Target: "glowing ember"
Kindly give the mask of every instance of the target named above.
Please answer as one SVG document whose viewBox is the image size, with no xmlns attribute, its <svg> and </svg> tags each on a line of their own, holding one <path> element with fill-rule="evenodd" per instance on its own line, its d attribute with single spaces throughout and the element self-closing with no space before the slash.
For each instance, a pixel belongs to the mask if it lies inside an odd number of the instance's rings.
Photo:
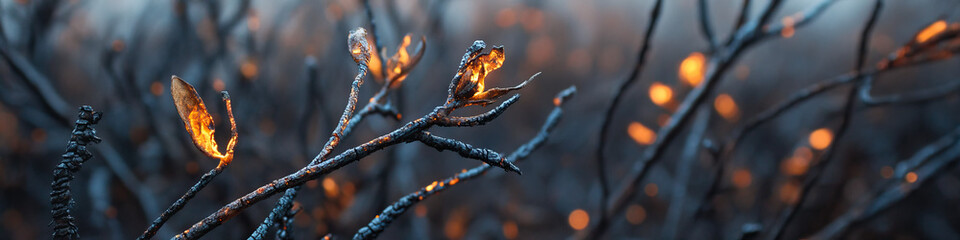
<svg viewBox="0 0 960 240">
<path fill-rule="evenodd" d="M 926 41 L 932 38 L 947 29 L 947 23 L 943 20 L 939 20 L 928 26 L 919 32 L 916 36 L 916 41 L 921 43 Z"/>
<path fill-rule="evenodd" d="M 506 239 L 514 239 L 517 237 L 518 233 L 518 227 L 516 223 L 512 221 L 506 221 L 505 223 L 504 221 L 502 228 L 503 234 Z"/>
<path fill-rule="evenodd" d="M 653 143 L 656 139 L 656 133 L 642 124 L 638 122 L 632 122 L 628 127 L 628 133 L 631 138 L 639 144 L 644 145 L 648 145 Z"/>
<path fill-rule="evenodd" d="M 744 188 L 749 187 L 752 182 L 752 176 L 749 170 L 745 169 L 738 169 L 733 173 L 732 180 L 733 184 L 738 188 Z"/>
<path fill-rule="evenodd" d="M 799 198 L 800 192 L 800 184 L 795 181 L 791 181 L 786 183 L 781 186 L 779 192 L 779 196 L 780 200 L 786 203 L 791 204 L 796 203 Z"/>
<path fill-rule="evenodd" d="M 694 52 L 689 55 L 681 62 L 679 70 L 679 75 L 681 79 L 686 83 L 691 86 L 695 86 L 699 85 L 703 78 L 705 73 L 705 56 L 698 52 Z"/>
<path fill-rule="evenodd" d="M 808 171 L 812 157 L 812 152 L 809 148 L 805 147 L 800 147 L 795 151 L 793 155 L 781 163 L 781 171 L 788 175 L 795 176 L 799 176 L 804 174 Z"/>
<path fill-rule="evenodd" d="M 433 189 L 437 186 L 438 182 L 436 181 L 433 182 L 424 189 L 429 192 L 429 191 L 433 191 Z"/>
<path fill-rule="evenodd" d="M 654 82 L 651 86 L 649 90 L 649 96 L 652 102 L 659 106 L 663 106 L 672 100 L 672 95 L 673 93 L 670 87 L 658 82 Z"/>
<path fill-rule="evenodd" d="M 905 181 L 909 183 L 913 183 L 917 181 L 918 180 L 918 176 L 917 173 L 913 172 L 908 172 L 905 176 Z"/>
<path fill-rule="evenodd" d="M 637 204 L 633 204 L 628 207 L 626 211 L 626 215 L 627 221 L 631 223 L 632 224 L 637 225 L 642 224 L 645 219 L 647 214 L 646 211 L 641 205 Z"/>
<path fill-rule="evenodd" d="M 645 185 L 644 190 L 645 194 L 650 197 L 654 197 L 657 196 L 659 190 L 657 185 L 653 183 L 648 183 L 650 184 Z"/>
<path fill-rule="evenodd" d="M 781 31 L 781 36 L 785 38 L 789 38 L 793 36 L 795 34 L 795 30 L 794 26 L 796 21 L 793 17 L 787 16 L 789 17 L 784 17 L 781 21 L 784 27 Z"/>
<path fill-rule="evenodd" d="M 725 119 L 732 122 L 737 120 L 739 117 L 739 110 L 735 102 L 731 96 L 727 94 L 719 94 L 716 98 L 714 102 L 714 106 L 717 113 L 721 115 Z"/>
<path fill-rule="evenodd" d="M 568 219 L 569 224 L 573 229 L 577 230 L 581 230 L 587 227 L 589 220 L 589 214 L 585 211 L 581 209 L 576 209 L 569 214 Z"/>
<path fill-rule="evenodd" d="M 152 83 L 150 87 L 150 92 L 155 96 L 159 96 L 163 94 L 163 84 L 158 81 L 156 81 Z"/>
<path fill-rule="evenodd" d="M 322 184 L 326 194 L 329 197 L 336 197 L 338 196 L 340 191 L 338 186 L 334 180 L 328 177 L 324 178 Z"/>
<path fill-rule="evenodd" d="M 809 142 L 812 147 L 817 150 L 822 150 L 826 148 L 831 144 L 833 136 L 832 131 L 826 128 L 821 128 L 812 132 L 809 137 Z"/>
<path fill-rule="evenodd" d="M 257 76 L 258 72 L 258 67 L 255 62 L 251 59 L 246 59 L 241 65 L 241 66 L 240 70 L 242 75 L 247 79 L 252 79 Z"/>
<path fill-rule="evenodd" d="M 881 168 L 881 175 L 884 179 L 888 179 L 892 178 L 894 174 L 894 170 L 892 167 L 888 166 L 885 166 Z"/>
</svg>

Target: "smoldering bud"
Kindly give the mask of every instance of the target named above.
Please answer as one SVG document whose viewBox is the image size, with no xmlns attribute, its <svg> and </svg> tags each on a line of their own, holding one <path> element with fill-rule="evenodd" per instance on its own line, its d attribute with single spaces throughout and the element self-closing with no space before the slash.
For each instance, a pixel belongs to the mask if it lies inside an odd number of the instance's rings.
<svg viewBox="0 0 960 240">
<path fill-rule="evenodd" d="M 370 49 L 369 44 L 366 37 L 367 33 L 365 29 L 361 27 L 351 30 L 348 36 L 348 45 L 351 54 L 355 62 L 360 63 L 366 64 L 370 58 Z"/>
</svg>

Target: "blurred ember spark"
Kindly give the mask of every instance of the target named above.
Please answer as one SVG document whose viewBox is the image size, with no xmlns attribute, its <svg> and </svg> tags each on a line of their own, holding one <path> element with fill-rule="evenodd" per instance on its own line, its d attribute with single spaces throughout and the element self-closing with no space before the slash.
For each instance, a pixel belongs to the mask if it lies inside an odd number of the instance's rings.
<svg viewBox="0 0 960 240">
<path fill-rule="evenodd" d="M 921 43 L 926 41 L 937 35 L 947 29 L 947 23 L 943 20 L 939 20 L 928 26 L 921 31 L 916 37 L 916 41 Z"/>
<path fill-rule="evenodd" d="M 705 73 L 704 69 L 705 65 L 705 57 L 702 53 L 698 52 L 694 52 L 689 55 L 681 62 L 680 66 L 679 73 L 681 80 L 691 86 L 698 86 L 701 82 L 703 78 Z"/>
<path fill-rule="evenodd" d="M 652 102 L 659 106 L 663 107 L 664 105 L 672 100 L 672 95 L 673 93 L 670 87 L 658 82 L 654 82 L 651 86 L 649 90 L 649 96 Z"/>
<path fill-rule="evenodd" d="M 581 230 L 587 227 L 589 220 L 589 214 L 585 211 L 581 209 L 576 209 L 569 214 L 568 219 L 569 225 L 575 230 Z"/>
<path fill-rule="evenodd" d="M 714 102 L 714 106 L 716 110 L 722 117 L 731 122 L 736 121 L 739 117 L 739 111 L 737 106 L 735 102 L 731 96 L 727 94 L 721 94 L 716 97 Z"/>
<path fill-rule="evenodd" d="M 657 196 L 658 192 L 658 186 L 654 183 L 647 183 L 649 184 L 645 185 L 644 190 L 645 194 L 650 197 L 654 197 Z"/>
<path fill-rule="evenodd" d="M 733 184 L 738 188 L 742 189 L 745 188 L 749 187 L 752 182 L 752 176 L 749 170 L 747 169 L 738 169 L 733 173 L 732 180 Z"/>
<path fill-rule="evenodd" d="M 646 211 L 641 205 L 637 204 L 632 204 L 627 208 L 626 217 L 627 219 L 631 224 L 638 225 L 642 224 L 646 217 Z"/>
<path fill-rule="evenodd" d="M 784 26 L 784 27 L 781 31 L 781 36 L 785 38 L 790 38 L 795 34 L 795 30 L 794 26 L 796 21 L 793 17 L 789 16 L 785 17 L 781 20 L 781 21 Z"/>
<path fill-rule="evenodd" d="M 517 237 L 518 233 L 518 228 L 517 224 L 513 221 L 508 221 L 504 222 L 502 227 L 503 231 L 503 234 L 506 239 L 514 239 Z"/>
<path fill-rule="evenodd" d="M 822 150 L 826 148 L 831 144 L 833 136 L 832 131 L 826 128 L 821 128 L 812 132 L 809 137 L 809 142 L 812 147 L 817 150 Z"/>
<path fill-rule="evenodd" d="M 905 176 L 905 181 L 909 183 L 913 183 L 917 181 L 918 180 L 918 176 L 917 173 L 913 172 L 908 172 Z"/>
<path fill-rule="evenodd" d="M 890 166 L 883 166 L 881 169 L 881 176 L 885 179 L 889 179 L 893 177 L 894 173 L 894 169 Z"/>
<path fill-rule="evenodd" d="M 656 139 L 656 133 L 642 124 L 638 122 L 632 122 L 628 127 L 628 133 L 632 139 L 638 143 L 638 144 L 643 145 L 648 145 L 653 143 Z"/>
</svg>

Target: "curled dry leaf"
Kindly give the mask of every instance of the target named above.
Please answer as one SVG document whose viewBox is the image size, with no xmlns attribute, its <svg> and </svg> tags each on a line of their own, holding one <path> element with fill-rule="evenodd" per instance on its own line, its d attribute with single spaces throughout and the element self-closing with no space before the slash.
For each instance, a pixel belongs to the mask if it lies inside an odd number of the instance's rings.
<svg viewBox="0 0 960 240">
<path fill-rule="evenodd" d="M 395 88 L 399 86 L 401 82 L 405 79 L 407 75 L 416 65 L 422 57 L 426 46 L 426 38 L 421 35 L 421 41 L 414 50 L 412 57 L 408 51 L 408 47 L 410 46 L 412 38 L 410 34 L 407 34 L 398 48 L 396 53 L 392 57 L 387 60 L 387 82 L 391 88 Z"/>
<path fill-rule="evenodd" d="M 385 84 L 383 77 L 387 77 L 386 83 L 392 88 L 397 88 L 421 59 L 426 48 L 426 38 L 421 35 L 420 41 L 413 50 L 409 49 L 412 42 L 412 34 L 407 34 L 397 49 L 396 53 L 392 56 L 388 58 L 386 48 L 381 50 L 374 47 L 370 47 L 368 51 L 370 55 L 369 69 L 377 83 L 381 84 Z M 368 34 L 366 40 L 368 46 L 374 46 L 374 41 Z M 387 71 L 384 75 L 382 59 L 387 59 L 386 66 Z"/>
<path fill-rule="evenodd" d="M 237 138 L 236 127 L 229 96 L 226 92 L 222 92 L 228 113 L 228 117 L 231 124 L 231 129 L 232 135 L 226 149 L 226 153 L 221 153 L 215 140 L 214 135 L 213 119 L 207 110 L 203 101 L 199 96 L 193 86 L 176 76 L 173 76 L 171 82 L 171 93 L 179 115 L 183 122 L 195 145 L 206 155 L 220 160 L 219 166 L 224 166 L 228 164 L 232 161 L 235 146 Z"/>
<path fill-rule="evenodd" d="M 485 77 L 491 72 L 500 68 L 505 60 L 505 54 L 502 46 L 493 47 L 489 53 L 480 54 L 485 46 L 483 41 L 478 40 L 468 50 L 461 62 L 461 66 L 457 74 L 454 79 L 451 90 L 452 98 L 459 101 L 465 101 L 467 105 L 472 105 L 477 104 L 484 105 L 494 102 L 500 97 L 512 91 L 523 88 L 526 84 L 541 73 L 534 74 L 527 80 L 516 86 L 507 88 L 499 88 L 485 89 Z"/>
</svg>

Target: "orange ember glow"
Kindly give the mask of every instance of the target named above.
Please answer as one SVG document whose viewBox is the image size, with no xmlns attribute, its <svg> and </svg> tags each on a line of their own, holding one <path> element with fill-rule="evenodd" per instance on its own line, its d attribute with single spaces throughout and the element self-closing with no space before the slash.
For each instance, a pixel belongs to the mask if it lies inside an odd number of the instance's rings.
<svg viewBox="0 0 960 240">
<path fill-rule="evenodd" d="M 403 80 L 406 78 L 406 74 L 404 74 L 404 70 L 410 67 L 412 63 L 411 58 L 407 49 L 411 43 L 411 35 L 407 34 L 403 39 L 400 45 L 398 46 L 397 51 L 387 62 L 387 68 L 389 71 L 387 72 L 388 78 L 392 81 L 396 81 L 398 82 Z"/>
<path fill-rule="evenodd" d="M 812 147 L 817 150 L 822 150 L 828 147 L 832 143 L 833 134 L 830 129 L 825 128 L 821 128 L 812 132 L 809 137 L 809 142 Z"/>
<path fill-rule="evenodd" d="M 439 184 L 437 183 L 439 182 L 435 181 L 433 182 L 424 189 L 429 192 L 430 191 L 431 191 Z"/>
<path fill-rule="evenodd" d="M 581 209 L 576 209 L 569 214 L 568 218 L 568 222 L 571 227 L 576 230 L 581 230 L 587 227 L 589 220 L 589 214 L 585 211 Z"/>
<path fill-rule="evenodd" d="M 518 233 L 518 227 L 516 223 L 512 221 L 506 221 L 505 223 L 504 221 L 502 228 L 503 234 L 506 239 L 514 239 L 517 237 Z"/>
<path fill-rule="evenodd" d="M 225 153 L 220 152 L 214 137 L 213 119 L 207 110 L 202 100 L 198 95 L 195 89 L 190 84 L 175 76 L 171 79 L 171 93 L 180 116 L 195 145 L 208 156 L 219 159 L 221 166 L 228 164 L 232 161 L 234 149 L 237 140 L 236 125 L 232 112 L 232 105 L 229 98 L 224 98 L 225 103 L 231 127 L 232 136 L 228 143 Z"/>
<path fill-rule="evenodd" d="M 681 62 L 679 70 L 679 75 L 682 81 L 691 86 L 695 86 L 699 85 L 703 78 L 705 73 L 705 57 L 702 53 L 694 52 L 689 55 Z"/>
<path fill-rule="evenodd" d="M 939 20 L 928 26 L 921 31 L 916 35 L 916 41 L 921 43 L 926 41 L 932 38 L 947 29 L 947 23 L 943 20 Z"/>
<path fill-rule="evenodd" d="M 632 122 L 628 127 L 628 133 L 631 138 L 639 144 L 644 145 L 648 145 L 653 143 L 656 139 L 656 133 L 642 124 L 638 122 Z"/>
<path fill-rule="evenodd" d="M 637 225 L 642 224 L 645 219 L 647 214 L 646 211 L 641 205 L 637 204 L 633 204 L 628 207 L 626 211 L 626 215 L 627 221 L 634 225 Z"/>
<path fill-rule="evenodd" d="M 241 70 L 240 68 L 241 73 L 244 77 L 248 79 L 252 79 L 257 76 L 258 71 L 258 67 L 254 61 L 249 59 L 244 61 L 241 65 Z"/>
<path fill-rule="evenodd" d="M 783 184 L 780 188 L 779 192 L 779 196 L 780 200 L 786 203 L 791 204 L 796 203 L 799 198 L 800 192 L 800 184 L 795 181 L 791 181 Z"/>
<path fill-rule="evenodd" d="M 225 84 L 223 80 L 219 78 L 215 78 L 215 79 L 212 84 L 214 89 L 219 92 L 225 90 Z"/>
<path fill-rule="evenodd" d="M 499 27 L 503 28 L 507 28 L 513 25 L 517 22 L 517 15 L 516 11 L 510 8 L 506 8 L 501 10 L 497 13 L 496 19 L 496 23 Z"/>
<path fill-rule="evenodd" d="M 466 233 L 466 225 L 469 220 L 469 212 L 465 211 L 467 210 L 462 208 L 457 210 L 450 214 L 449 218 L 444 225 L 444 235 L 449 239 L 459 239 L 463 238 Z"/>
<path fill-rule="evenodd" d="M 113 51 L 118 52 L 119 52 L 125 49 L 125 43 L 121 40 L 117 39 L 119 40 L 114 40 L 111 44 Z"/>
<path fill-rule="evenodd" d="M 909 183 L 913 183 L 917 181 L 918 180 L 918 176 L 917 173 L 913 172 L 908 172 L 905 177 L 905 181 Z"/>
<path fill-rule="evenodd" d="M 738 188 L 745 188 L 749 187 L 752 182 L 752 176 L 749 170 L 745 169 L 738 169 L 733 173 L 732 180 L 733 184 Z"/>
<path fill-rule="evenodd" d="M 417 205 L 417 207 L 415 207 L 415 215 L 418 217 L 424 217 L 427 215 L 428 211 L 427 207 L 423 205 Z"/>
<path fill-rule="evenodd" d="M 326 196 L 331 197 L 336 197 L 338 196 L 340 191 L 338 186 L 334 180 L 328 177 L 323 179 L 322 184 L 326 194 Z"/>
<path fill-rule="evenodd" d="M 657 196 L 659 190 L 657 185 L 653 183 L 647 183 L 649 184 L 645 185 L 644 190 L 645 194 L 650 197 L 654 197 Z"/>
<path fill-rule="evenodd" d="M 649 90 L 649 96 L 652 102 L 659 106 L 663 106 L 670 101 L 671 101 L 673 92 L 670 87 L 658 82 L 654 82 L 651 86 Z"/>
<path fill-rule="evenodd" d="M 893 177 L 894 173 L 894 169 L 890 166 L 885 166 L 881 168 L 881 176 L 885 179 L 889 179 Z"/>
<path fill-rule="evenodd" d="M 485 78 L 487 74 L 501 67 L 505 59 L 504 51 L 495 49 L 486 54 L 479 56 L 476 62 L 467 66 L 468 72 L 465 74 L 470 76 L 469 80 L 477 85 L 475 96 L 483 92 L 485 88 Z"/>
<path fill-rule="evenodd" d="M 156 81 L 152 83 L 150 87 L 150 92 L 155 96 L 159 96 L 163 94 L 163 84 L 158 81 Z"/>
<path fill-rule="evenodd" d="M 792 17 L 787 16 L 789 17 L 784 17 L 781 21 L 784 27 L 781 31 L 781 36 L 785 38 L 789 38 L 793 36 L 795 33 L 795 29 L 794 27 L 795 23 L 795 19 Z"/>
<path fill-rule="evenodd" d="M 721 94 L 716 97 L 714 102 L 714 106 L 717 113 L 727 120 L 732 122 L 737 120 L 739 117 L 739 110 L 735 102 L 731 96 L 727 94 Z"/>
<path fill-rule="evenodd" d="M 808 171 L 812 157 L 812 152 L 809 148 L 805 147 L 801 147 L 796 150 L 792 156 L 785 160 L 781 164 L 781 171 L 786 174 L 792 176 L 799 176 L 804 174 Z"/>
</svg>

